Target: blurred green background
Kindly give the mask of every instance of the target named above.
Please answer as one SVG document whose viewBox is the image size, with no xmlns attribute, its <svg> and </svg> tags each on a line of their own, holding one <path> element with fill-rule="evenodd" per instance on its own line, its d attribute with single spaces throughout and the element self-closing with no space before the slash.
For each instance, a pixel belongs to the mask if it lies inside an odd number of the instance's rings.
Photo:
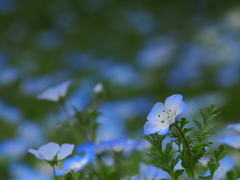
<svg viewBox="0 0 240 180">
<path fill-rule="evenodd" d="M 67 96 L 69 108 L 74 107 L 81 110 L 85 110 L 91 101 L 93 88 L 98 82 L 102 82 L 106 91 L 105 101 L 100 105 L 99 110 L 102 114 L 98 120 L 100 124 L 97 140 L 121 137 L 139 138 L 143 133 L 143 127 L 146 117 L 155 102 L 164 102 L 165 98 L 173 94 L 182 94 L 189 109 L 182 116 L 188 118 L 197 117 L 198 108 L 213 103 L 223 111 L 217 121 L 221 122 L 220 130 L 215 137 L 222 137 L 226 134 L 234 134 L 226 129 L 227 124 L 239 122 L 239 114 L 240 46 L 240 1 L 204 0 L 181 1 L 173 0 L 166 1 L 154 0 L 145 1 L 127 0 L 44 0 L 40 1 L 22 0 L 0 0 L 0 141 L 0 163 L 1 179 L 7 179 L 21 176 L 17 173 L 18 165 L 27 169 L 29 165 L 34 166 L 33 157 L 26 152 L 30 148 L 37 148 L 46 143 L 52 141 L 60 143 L 74 143 L 68 135 L 59 135 L 56 125 L 56 120 L 64 120 L 65 116 L 59 106 L 55 103 L 36 99 L 36 95 L 40 93 L 47 88 L 69 79 L 73 80 Z"/>
</svg>

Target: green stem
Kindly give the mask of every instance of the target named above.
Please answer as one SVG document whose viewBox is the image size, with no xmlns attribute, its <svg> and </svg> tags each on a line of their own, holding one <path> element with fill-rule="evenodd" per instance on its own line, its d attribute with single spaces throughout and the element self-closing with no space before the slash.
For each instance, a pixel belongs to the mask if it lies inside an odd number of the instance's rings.
<svg viewBox="0 0 240 180">
<path fill-rule="evenodd" d="M 181 130 L 178 126 L 179 125 L 173 124 L 177 129 L 180 133 L 183 139 L 188 152 L 188 154 L 190 158 L 190 167 L 191 173 L 190 171 L 191 174 L 189 178 L 192 179 L 194 179 L 194 172 L 193 159 L 192 154 L 190 150 L 189 146 L 185 137 Z"/>
<path fill-rule="evenodd" d="M 74 121 L 67 108 L 64 102 L 62 101 L 59 102 L 60 104 L 63 109 L 63 110 L 65 113 L 69 122 L 69 124 L 71 128 L 77 143 L 81 144 L 79 143 L 81 143 L 78 137 L 78 134 L 74 126 Z"/>
<path fill-rule="evenodd" d="M 52 165 L 53 169 L 53 171 L 54 177 L 56 175 L 55 168 L 54 164 Z M 55 178 L 53 179 L 55 180 Z"/>
<path fill-rule="evenodd" d="M 120 180 L 121 178 L 121 170 L 120 157 L 119 159 L 120 154 L 117 153 L 113 156 L 116 156 L 114 158 L 116 167 L 117 175 L 117 180 Z"/>
</svg>

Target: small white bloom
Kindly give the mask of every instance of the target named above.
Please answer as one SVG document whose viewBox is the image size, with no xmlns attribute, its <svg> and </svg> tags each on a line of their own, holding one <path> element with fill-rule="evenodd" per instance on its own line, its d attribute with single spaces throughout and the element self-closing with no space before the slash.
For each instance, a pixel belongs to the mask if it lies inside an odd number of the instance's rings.
<svg viewBox="0 0 240 180">
<path fill-rule="evenodd" d="M 39 99 L 43 99 L 56 102 L 60 100 L 60 98 L 66 97 L 65 96 L 66 94 L 69 86 L 71 82 L 71 80 L 69 80 L 65 82 L 50 88 L 44 91 L 36 97 Z"/>
<path fill-rule="evenodd" d="M 148 135 L 149 134 L 157 133 L 161 135 L 163 135 L 167 133 L 169 129 L 170 124 L 174 123 L 177 115 L 185 111 L 187 108 L 186 104 L 183 102 L 182 101 L 182 95 L 176 94 L 169 97 L 165 100 L 165 104 L 159 102 L 154 105 L 147 117 L 147 121 L 144 126 L 144 134 Z"/>
<path fill-rule="evenodd" d="M 98 93 L 102 92 L 103 88 L 103 87 L 102 83 L 97 83 L 96 86 L 95 86 L 93 91 L 95 92 L 93 93 Z"/>
<path fill-rule="evenodd" d="M 57 143 L 51 142 L 47 144 L 42 146 L 37 150 L 33 149 L 30 149 L 27 151 L 35 155 L 35 157 L 41 160 L 44 160 L 53 161 L 55 156 L 57 156 L 57 161 L 59 161 L 63 159 L 72 153 L 73 149 L 74 149 L 74 145 L 70 144 L 64 144 L 60 147 Z"/>
</svg>

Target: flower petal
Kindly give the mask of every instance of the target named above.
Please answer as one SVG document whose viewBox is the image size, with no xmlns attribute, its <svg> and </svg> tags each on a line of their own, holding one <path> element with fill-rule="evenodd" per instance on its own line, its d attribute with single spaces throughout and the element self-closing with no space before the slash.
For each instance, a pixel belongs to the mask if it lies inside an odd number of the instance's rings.
<svg viewBox="0 0 240 180">
<path fill-rule="evenodd" d="M 230 124 L 226 127 L 232 129 L 233 129 L 239 132 L 240 132 L 240 123 L 236 123 L 234 124 Z"/>
<path fill-rule="evenodd" d="M 169 126 L 164 129 L 158 132 L 159 135 L 163 135 L 167 134 L 169 130 Z"/>
<path fill-rule="evenodd" d="M 175 116 L 179 114 L 180 113 L 181 113 L 186 110 L 187 107 L 185 103 L 183 102 L 182 101 L 182 97 L 183 99 L 182 95 L 178 94 L 174 94 L 176 95 L 173 95 L 169 97 L 165 100 L 165 106 L 166 110 L 171 110 L 172 114 L 176 115 Z"/>
<path fill-rule="evenodd" d="M 219 142 L 226 144 L 234 148 L 240 149 L 240 136 L 239 135 L 237 136 L 228 136 L 223 139 L 219 139 Z"/>
<path fill-rule="evenodd" d="M 55 102 L 57 102 L 59 99 L 59 95 L 56 91 L 56 87 L 51 87 L 53 88 L 50 88 L 44 91 L 36 97 L 39 99 L 43 99 L 48 100 Z"/>
<path fill-rule="evenodd" d="M 72 154 L 73 148 L 74 150 L 74 145 L 70 144 L 63 144 L 60 149 L 60 150 L 57 155 L 58 156 L 58 160 L 61 160 L 68 156 L 68 155 Z"/>
<path fill-rule="evenodd" d="M 151 122 L 158 122 L 159 120 L 159 115 L 161 115 L 161 114 L 165 108 L 164 104 L 158 102 L 158 103 L 155 104 L 151 110 L 147 117 L 147 120 Z"/>
<path fill-rule="evenodd" d="M 56 143 L 51 142 L 39 148 L 38 152 L 43 156 L 43 159 L 50 160 L 50 161 L 53 160 L 54 156 L 57 154 L 60 149 L 60 146 Z"/>
<path fill-rule="evenodd" d="M 36 158 L 41 159 L 39 160 L 43 160 L 45 158 L 40 154 L 39 153 L 37 150 L 33 149 L 29 149 L 28 152 L 34 154 Z"/>
<path fill-rule="evenodd" d="M 59 85 L 60 94 L 58 94 L 62 97 L 64 97 L 66 94 L 70 84 L 71 84 L 71 80 L 69 80 Z"/>
<path fill-rule="evenodd" d="M 169 123 L 153 122 L 151 122 L 147 121 L 144 126 L 144 134 L 146 135 L 151 134 L 164 130 L 169 127 Z"/>
</svg>

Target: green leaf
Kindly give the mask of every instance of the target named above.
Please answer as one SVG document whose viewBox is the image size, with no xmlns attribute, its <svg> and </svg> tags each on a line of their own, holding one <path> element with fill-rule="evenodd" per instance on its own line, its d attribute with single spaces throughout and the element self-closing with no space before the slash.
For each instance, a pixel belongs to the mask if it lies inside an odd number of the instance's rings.
<svg viewBox="0 0 240 180">
<path fill-rule="evenodd" d="M 197 120 L 193 119 L 194 123 L 197 125 L 200 130 L 204 129 L 203 128 L 201 123 Z"/>
<path fill-rule="evenodd" d="M 175 171 L 174 176 L 174 177 L 178 178 L 184 171 L 184 169 L 179 169 Z"/>
</svg>

